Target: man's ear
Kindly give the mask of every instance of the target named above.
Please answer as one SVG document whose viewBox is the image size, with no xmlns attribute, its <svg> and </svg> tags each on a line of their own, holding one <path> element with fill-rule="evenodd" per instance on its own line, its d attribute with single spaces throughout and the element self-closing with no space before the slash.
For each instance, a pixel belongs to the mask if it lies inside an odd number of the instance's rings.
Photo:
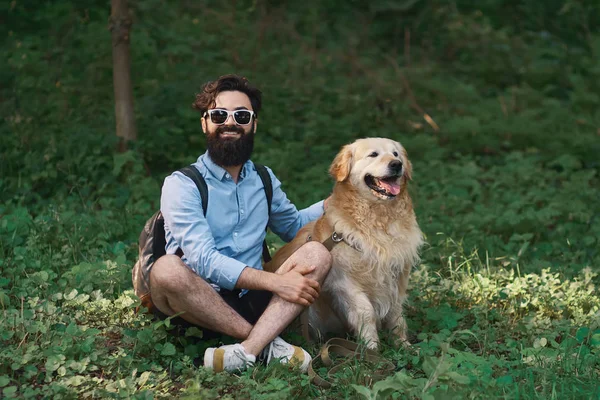
<svg viewBox="0 0 600 400">
<path fill-rule="evenodd" d="M 201 124 L 203 132 L 206 133 L 207 131 L 207 125 L 206 118 L 202 117 L 201 118 Z"/>
<path fill-rule="evenodd" d="M 256 134 L 257 128 L 257 121 L 258 123 L 256 116 L 254 119 L 253 125 L 254 123 L 254 134 Z"/>
<path fill-rule="evenodd" d="M 347 179 L 350 173 L 352 160 L 352 149 L 350 145 L 345 145 L 340 151 L 335 158 L 333 162 L 330 167 L 329 173 L 337 182 L 341 182 Z"/>
</svg>

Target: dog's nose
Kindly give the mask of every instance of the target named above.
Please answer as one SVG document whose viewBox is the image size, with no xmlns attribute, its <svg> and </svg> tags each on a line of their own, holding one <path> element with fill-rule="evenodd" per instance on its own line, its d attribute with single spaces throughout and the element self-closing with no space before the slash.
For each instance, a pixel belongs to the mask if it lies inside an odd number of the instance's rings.
<svg viewBox="0 0 600 400">
<path fill-rule="evenodd" d="M 401 161 L 398 160 L 394 160 L 390 162 L 388 166 L 391 171 L 395 174 L 399 174 L 402 170 L 403 165 Z"/>
</svg>

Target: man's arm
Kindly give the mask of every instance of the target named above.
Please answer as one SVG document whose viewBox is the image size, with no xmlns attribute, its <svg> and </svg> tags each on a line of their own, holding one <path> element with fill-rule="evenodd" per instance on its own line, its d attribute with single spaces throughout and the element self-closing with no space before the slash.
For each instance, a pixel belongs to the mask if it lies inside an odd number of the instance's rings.
<svg viewBox="0 0 600 400">
<path fill-rule="evenodd" d="M 300 211 L 292 204 L 281 187 L 281 182 L 275 176 L 269 168 L 268 170 L 272 178 L 273 190 L 273 195 L 269 225 L 272 231 L 285 241 L 288 242 L 294 238 L 300 228 L 309 222 L 318 218 L 323 214 L 324 208 L 324 202 L 320 201 Z"/>
<path fill-rule="evenodd" d="M 192 180 L 177 171 L 172 175 L 166 178 L 163 186 L 161 200 L 161 208 L 166 226 L 185 256 L 187 263 L 197 275 L 228 290 L 233 290 L 239 277 L 246 265 L 232 258 L 225 256 L 218 251 L 207 221 L 202 212 L 201 196 Z"/>
<path fill-rule="evenodd" d="M 303 276 L 315 270 L 315 266 L 307 266 L 305 267 L 296 267 L 289 271 L 281 271 L 281 273 L 273 273 L 246 267 L 240 274 L 235 287 L 239 289 L 262 290 L 271 291 L 287 301 L 306 306 L 310 306 L 318 296 L 320 286 L 317 281 Z"/>
</svg>

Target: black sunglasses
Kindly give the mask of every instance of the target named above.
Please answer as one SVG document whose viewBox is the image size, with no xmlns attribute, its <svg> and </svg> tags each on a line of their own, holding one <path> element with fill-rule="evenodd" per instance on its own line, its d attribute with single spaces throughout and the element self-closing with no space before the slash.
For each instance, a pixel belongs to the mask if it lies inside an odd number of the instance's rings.
<svg viewBox="0 0 600 400">
<path fill-rule="evenodd" d="M 239 125 L 247 125 L 252 122 L 252 117 L 254 116 L 254 112 L 249 110 L 239 110 L 231 111 L 223 109 L 210 109 L 205 113 L 210 116 L 211 122 L 218 125 L 222 125 L 226 122 L 230 115 L 232 115 L 235 122 Z"/>
</svg>

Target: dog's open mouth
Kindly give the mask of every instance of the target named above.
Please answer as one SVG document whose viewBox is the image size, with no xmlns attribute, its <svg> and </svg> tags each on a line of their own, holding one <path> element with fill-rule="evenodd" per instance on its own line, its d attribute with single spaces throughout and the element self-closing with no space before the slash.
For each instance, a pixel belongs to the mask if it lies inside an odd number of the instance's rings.
<svg viewBox="0 0 600 400">
<path fill-rule="evenodd" d="M 379 178 L 367 174 L 364 179 L 367 186 L 373 191 L 375 195 L 381 198 L 388 199 L 396 197 L 400 191 L 400 186 L 398 182 L 397 183 L 398 177 L 397 175 Z"/>
</svg>

